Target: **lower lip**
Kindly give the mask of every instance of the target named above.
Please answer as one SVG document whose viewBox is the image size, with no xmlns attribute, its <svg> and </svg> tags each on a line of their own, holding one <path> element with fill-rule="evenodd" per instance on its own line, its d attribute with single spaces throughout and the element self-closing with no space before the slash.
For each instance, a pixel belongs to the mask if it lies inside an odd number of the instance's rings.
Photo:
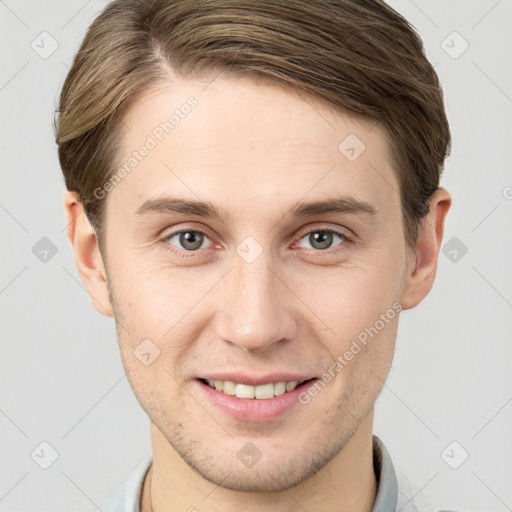
<svg viewBox="0 0 512 512">
<path fill-rule="evenodd" d="M 278 418 L 293 408 L 299 401 L 298 399 L 300 394 L 314 384 L 319 379 L 313 379 L 305 382 L 291 391 L 270 399 L 255 399 L 239 398 L 235 396 L 228 395 L 211 387 L 197 378 L 194 382 L 209 401 L 237 420 L 251 422 L 262 422 L 271 421 Z"/>
</svg>

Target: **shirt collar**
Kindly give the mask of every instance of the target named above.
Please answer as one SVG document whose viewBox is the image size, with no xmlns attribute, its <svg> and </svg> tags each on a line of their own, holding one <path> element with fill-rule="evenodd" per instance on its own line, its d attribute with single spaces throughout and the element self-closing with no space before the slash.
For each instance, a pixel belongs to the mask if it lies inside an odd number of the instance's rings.
<svg viewBox="0 0 512 512">
<path fill-rule="evenodd" d="M 375 501 L 371 512 L 395 512 L 397 507 L 398 499 L 398 483 L 396 473 L 390 456 L 382 441 L 375 435 L 373 435 L 373 463 L 378 487 Z"/>
</svg>

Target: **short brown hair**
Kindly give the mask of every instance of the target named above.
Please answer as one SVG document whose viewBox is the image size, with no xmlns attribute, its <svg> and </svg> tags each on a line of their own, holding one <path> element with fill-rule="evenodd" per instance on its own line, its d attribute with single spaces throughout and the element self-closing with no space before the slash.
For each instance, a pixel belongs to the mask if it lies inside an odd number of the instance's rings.
<svg viewBox="0 0 512 512">
<path fill-rule="evenodd" d="M 187 79 L 223 71 L 234 75 L 255 77 L 286 84 L 339 110 L 374 119 L 383 127 L 389 141 L 398 175 L 405 235 L 408 244 L 414 248 L 417 240 L 418 224 L 428 211 L 428 199 L 439 186 L 440 175 L 451 145 L 449 127 L 444 108 L 442 90 L 435 71 L 425 55 L 421 38 L 404 18 L 381 0 L 200 0 L 115 0 L 109 4 L 90 26 L 64 83 L 55 120 L 59 158 L 67 188 L 77 192 L 89 219 L 101 241 L 105 204 L 93 193 L 115 173 L 123 112 L 143 93 L 172 74 Z"/>
</svg>

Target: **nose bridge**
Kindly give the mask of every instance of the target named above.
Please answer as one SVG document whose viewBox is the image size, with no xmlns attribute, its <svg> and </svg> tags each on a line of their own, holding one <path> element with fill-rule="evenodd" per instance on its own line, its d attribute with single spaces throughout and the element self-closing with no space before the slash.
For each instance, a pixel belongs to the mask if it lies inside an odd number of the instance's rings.
<svg viewBox="0 0 512 512">
<path fill-rule="evenodd" d="M 219 338 L 232 343 L 247 351 L 261 350 L 267 348 L 274 343 L 286 339 L 290 339 L 294 336 L 295 322 L 291 311 L 292 301 L 291 297 L 285 297 L 289 293 L 274 272 L 270 251 L 263 251 L 254 259 L 247 257 L 256 247 L 249 247 L 249 251 L 244 252 L 244 247 L 241 243 L 233 260 L 234 268 L 226 277 L 221 300 L 218 308 L 219 320 L 216 333 Z"/>
</svg>

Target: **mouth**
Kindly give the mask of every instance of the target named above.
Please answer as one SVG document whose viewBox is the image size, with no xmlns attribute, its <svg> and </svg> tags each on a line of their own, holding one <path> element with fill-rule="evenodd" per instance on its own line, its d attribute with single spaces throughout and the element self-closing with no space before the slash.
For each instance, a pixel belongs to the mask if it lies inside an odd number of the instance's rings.
<svg viewBox="0 0 512 512">
<path fill-rule="evenodd" d="M 317 382 L 319 378 L 311 378 L 303 380 L 277 380 L 273 382 L 265 382 L 255 385 L 240 382 L 202 378 L 196 378 L 193 382 L 201 396 L 228 417 L 235 420 L 253 424 L 274 421 L 290 413 L 292 409 L 300 406 L 300 395 Z M 294 416 L 294 418 L 303 418 L 303 416 Z M 310 410 L 304 407 L 303 411 Z"/>
<path fill-rule="evenodd" d="M 226 380 L 227 381 L 200 378 L 199 380 L 204 384 L 217 391 L 229 396 L 234 396 L 243 399 L 248 399 L 265 400 L 280 396 L 290 392 L 302 385 L 315 379 L 308 379 L 300 381 L 285 381 L 271 382 L 259 385 L 252 385 Z"/>
</svg>

